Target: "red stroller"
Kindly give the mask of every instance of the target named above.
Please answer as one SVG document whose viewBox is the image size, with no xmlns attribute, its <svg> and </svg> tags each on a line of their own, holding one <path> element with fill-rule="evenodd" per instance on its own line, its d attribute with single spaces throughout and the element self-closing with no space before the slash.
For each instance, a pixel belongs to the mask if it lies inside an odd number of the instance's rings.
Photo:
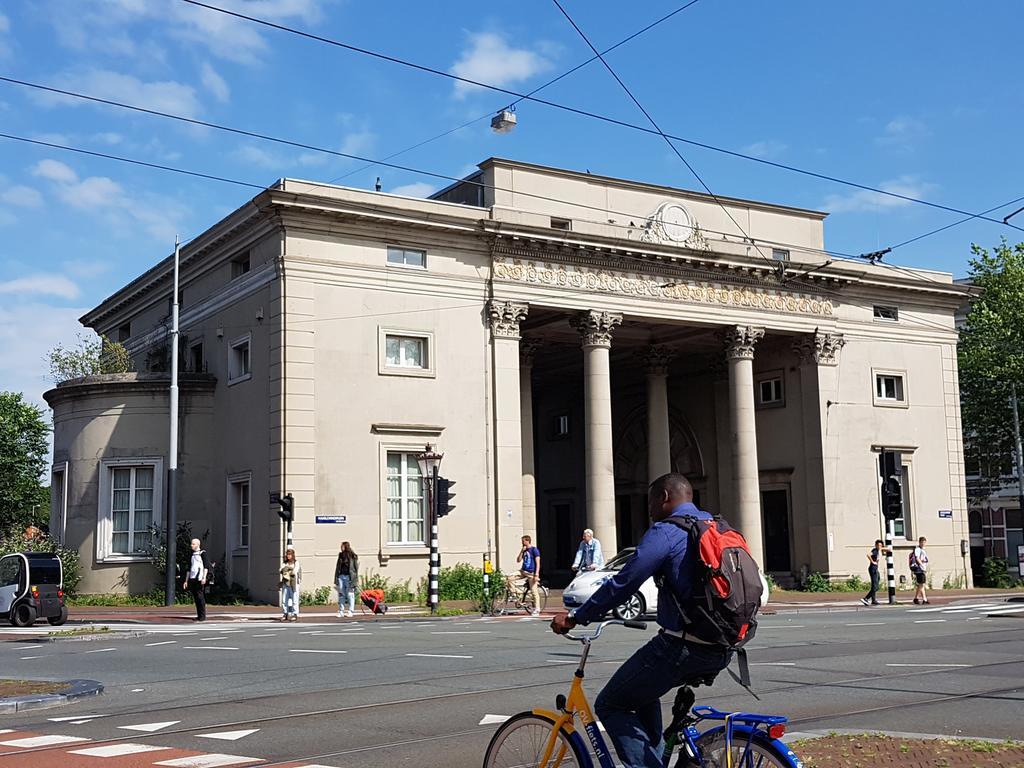
<svg viewBox="0 0 1024 768">
<path fill-rule="evenodd" d="M 362 604 L 374 614 L 383 614 L 387 612 L 389 606 L 384 602 L 385 596 L 384 590 L 378 589 L 367 589 L 360 592 L 359 596 Z"/>
</svg>

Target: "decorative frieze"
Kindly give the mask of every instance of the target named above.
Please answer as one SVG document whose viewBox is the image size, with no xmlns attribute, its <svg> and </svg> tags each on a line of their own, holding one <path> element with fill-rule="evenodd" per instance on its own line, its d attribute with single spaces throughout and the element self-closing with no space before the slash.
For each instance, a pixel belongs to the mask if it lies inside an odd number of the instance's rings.
<svg viewBox="0 0 1024 768">
<path fill-rule="evenodd" d="M 622 323 L 622 314 L 591 310 L 569 318 L 570 325 L 580 333 L 583 346 L 598 346 L 611 347 L 612 329 Z"/>
<path fill-rule="evenodd" d="M 800 358 L 802 364 L 810 364 L 834 366 L 838 364 L 838 358 L 840 350 L 845 344 L 845 340 L 842 334 L 825 332 L 815 329 L 814 335 L 802 335 L 793 344 L 793 348 Z"/>
<path fill-rule="evenodd" d="M 671 361 L 675 356 L 675 350 L 665 345 L 652 345 L 638 353 L 638 356 L 645 366 L 646 372 L 653 375 L 666 375 Z"/>
<path fill-rule="evenodd" d="M 830 300 L 808 295 L 783 291 L 672 278 L 671 283 L 665 278 L 657 279 L 638 274 L 596 269 L 528 260 L 512 259 L 496 256 L 494 263 L 494 275 L 497 279 L 530 284 L 680 302 L 692 304 L 739 308 L 824 317 L 833 317 L 834 307 Z"/>
<path fill-rule="evenodd" d="M 523 336 L 520 341 L 520 361 L 522 366 L 527 367 L 532 367 L 537 350 L 545 343 L 540 338 Z"/>
<path fill-rule="evenodd" d="M 753 359 L 755 346 L 763 337 L 766 329 L 757 327 L 736 325 L 721 331 L 720 335 L 725 345 L 726 359 Z"/>
<path fill-rule="evenodd" d="M 489 314 L 492 333 L 495 338 L 520 339 L 520 323 L 525 320 L 528 314 L 528 304 L 509 301 L 492 300 L 489 305 Z"/>
</svg>

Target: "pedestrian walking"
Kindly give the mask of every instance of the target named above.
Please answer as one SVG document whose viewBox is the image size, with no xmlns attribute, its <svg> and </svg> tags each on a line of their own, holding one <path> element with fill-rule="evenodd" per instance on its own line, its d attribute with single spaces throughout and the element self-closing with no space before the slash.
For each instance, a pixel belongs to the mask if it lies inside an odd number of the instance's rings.
<svg viewBox="0 0 1024 768">
<path fill-rule="evenodd" d="M 196 616 L 195 621 L 201 622 L 206 620 L 205 588 L 209 575 L 210 565 L 207 554 L 201 547 L 201 540 L 194 537 L 191 541 L 191 552 L 189 569 L 183 582 L 183 589 L 187 589 L 193 598 L 196 610 Z"/>
<path fill-rule="evenodd" d="M 335 583 L 337 587 L 339 604 L 338 618 L 346 616 L 350 618 L 354 616 L 355 600 L 358 587 L 358 556 L 352 549 L 349 541 L 342 541 L 340 547 L 340 551 L 337 559 L 335 571 Z M 347 601 L 348 606 L 346 614 L 344 607 Z"/>
<path fill-rule="evenodd" d="M 870 589 L 866 596 L 860 600 L 865 605 L 878 605 L 877 596 L 880 581 L 879 574 L 879 562 L 881 554 L 885 553 L 883 541 L 876 540 L 873 547 L 867 555 L 868 563 L 868 572 L 870 584 Z"/>
<path fill-rule="evenodd" d="M 909 557 L 909 565 L 915 580 L 915 596 L 913 602 L 915 605 L 920 604 L 929 604 L 925 590 L 927 579 L 928 557 L 925 548 L 927 541 L 926 537 L 921 536 L 918 541 L 918 545 L 911 553 Z"/>
<path fill-rule="evenodd" d="M 600 541 L 595 538 L 592 529 L 587 528 L 583 532 L 582 539 L 578 547 L 571 569 L 574 573 L 597 570 L 604 567 L 605 562 Z"/>
<path fill-rule="evenodd" d="M 285 553 L 283 564 L 280 570 L 280 600 L 282 611 L 281 621 L 297 621 L 299 615 L 300 597 L 300 591 L 302 576 L 301 566 L 297 561 L 294 547 L 288 546 Z"/>
<path fill-rule="evenodd" d="M 532 538 L 528 534 L 521 537 L 522 548 L 516 559 L 516 563 L 521 563 L 520 570 L 520 576 L 524 578 L 529 586 L 533 599 L 532 616 L 540 616 L 539 607 L 540 603 L 539 592 L 539 583 L 541 560 L 539 549 L 532 545 Z"/>
</svg>

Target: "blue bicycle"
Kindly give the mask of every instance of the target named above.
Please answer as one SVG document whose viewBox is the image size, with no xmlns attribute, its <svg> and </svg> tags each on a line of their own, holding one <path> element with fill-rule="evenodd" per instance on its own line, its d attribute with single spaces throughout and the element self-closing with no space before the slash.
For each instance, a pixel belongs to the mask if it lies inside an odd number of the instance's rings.
<svg viewBox="0 0 1024 768">
<path fill-rule="evenodd" d="M 584 646 L 568 695 L 559 694 L 556 698 L 556 711 L 536 709 L 515 715 L 501 725 L 492 738 L 485 754 L 484 768 L 593 768 L 596 760 L 599 768 L 614 768 L 614 763 L 583 689 L 584 670 L 591 646 L 609 624 L 618 624 L 629 628 L 646 629 L 644 622 L 612 620 L 600 623 L 592 632 L 564 635 Z M 706 706 L 694 706 L 693 687 L 709 681 L 697 678 L 680 688 L 672 710 L 673 718 L 665 733 L 664 765 L 668 768 L 695 766 L 706 768 L 802 768 L 802 762 L 780 739 L 785 731 L 786 717 L 740 712 L 725 712 Z M 713 726 L 702 731 L 699 725 L 712 722 Z M 576 727 L 578 721 L 584 735 Z"/>
</svg>

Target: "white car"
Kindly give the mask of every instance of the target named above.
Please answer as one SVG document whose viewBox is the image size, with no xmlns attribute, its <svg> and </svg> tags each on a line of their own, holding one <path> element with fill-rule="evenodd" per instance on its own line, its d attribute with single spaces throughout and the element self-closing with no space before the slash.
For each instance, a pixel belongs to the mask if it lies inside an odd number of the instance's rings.
<svg viewBox="0 0 1024 768">
<path fill-rule="evenodd" d="M 631 546 L 618 553 L 599 570 L 583 572 L 576 576 L 563 592 L 563 604 L 570 609 L 578 607 L 588 600 L 600 586 L 615 575 L 629 560 L 636 550 Z M 626 620 L 636 619 L 648 613 L 656 613 L 658 602 L 658 590 L 652 577 L 641 583 L 640 589 L 625 602 L 611 610 L 616 619 Z M 769 588 L 763 573 L 759 572 L 762 584 L 761 606 L 767 605 L 769 597 Z"/>
<path fill-rule="evenodd" d="M 635 552 L 635 548 L 631 547 L 622 550 L 609 560 L 602 569 L 583 572 L 577 575 L 563 592 L 563 604 L 570 609 L 578 607 L 588 600 L 603 583 L 614 576 L 629 560 Z M 652 577 L 648 578 L 641 586 L 638 592 L 621 605 L 611 611 L 617 619 L 627 620 L 639 618 L 648 612 L 657 612 L 657 588 Z"/>
</svg>

